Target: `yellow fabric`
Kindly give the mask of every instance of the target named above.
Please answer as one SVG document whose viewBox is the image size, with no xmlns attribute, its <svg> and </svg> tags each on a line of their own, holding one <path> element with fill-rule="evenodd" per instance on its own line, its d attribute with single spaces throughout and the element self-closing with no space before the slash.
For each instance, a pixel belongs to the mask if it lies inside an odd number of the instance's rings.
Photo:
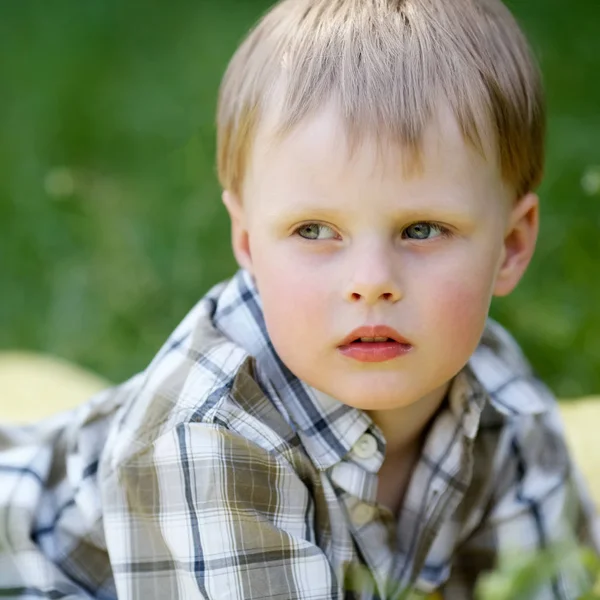
<svg viewBox="0 0 600 600">
<path fill-rule="evenodd" d="M 33 422 L 61 411 L 75 407 L 100 390 L 110 385 L 108 381 L 80 367 L 55 357 L 25 352 L 0 352 L 0 423 L 22 423 Z"/>
<path fill-rule="evenodd" d="M 595 396 L 584 398 L 561 401 L 560 406 L 561 412 L 565 426 L 567 442 L 575 462 L 583 473 L 596 506 L 600 509 L 600 436 L 598 430 L 600 423 L 600 396 Z"/>
</svg>

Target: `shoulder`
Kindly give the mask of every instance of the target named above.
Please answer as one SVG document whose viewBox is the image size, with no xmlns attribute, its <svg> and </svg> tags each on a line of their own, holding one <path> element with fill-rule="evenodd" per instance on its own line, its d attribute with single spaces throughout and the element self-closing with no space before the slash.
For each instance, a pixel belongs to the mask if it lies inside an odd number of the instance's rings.
<svg viewBox="0 0 600 600">
<path fill-rule="evenodd" d="M 569 460 L 564 431 L 557 400 L 553 393 L 539 378 L 513 336 L 497 322 L 489 319 L 479 346 L 470 361 L 469 366 L 479 385 L 483 388 L 486 401 L 482 411 L 477 442 L 477 453 L 482 479 L 492 483 L 496 491 L 505 489 L 518 480 L 525 477 L 525 473 L 541 470 L 547 475 L 545 482 L 550 485 L 553 480 L 550 473 L 559 480 L 565 477 Z M 536 480 L 534 485 L 539 491 L 544 487 Z"/>
<path fill-rule="evenodd" d="M 467 534 L 480 525 L 507 523 L 506 532 L 512 527 L 528 531 L 537 524 L 536 518 L 545 519 L 554 502 L 560 503 L 571 491 L 573 484 L 571 480 L 572 465 L 558 403 L 553 393 L 537 376 L 518 344 L 510 333 L 495 321 L 489 320 L 480 344 L 469 365 L 478 382 L 484 389 L 485 402 L 473 451 L 473 479 L 464 508 Z"/>
<path fill-rule="evenodd" d="M 193 426 L 195 430 L 213 436 L 216 430 L 229 431 L 269 450 L 293 443 L 294 433 L 259 383 L 255 373 L 255 360 L 248 352 L 225 336 L 215 325 L 212 318 L 215 308 L 213 296 L 209 293 L 193 309 L 176 329 L 145 371 L 136 380 L 135 389 L 130 389 L 128 399 L 115 419 L 106 444 L 104 462 L 106 468 L 112 470 L 154 446 L 157 440 L 170 434 L 180 426 Z"/>
<path fill-rule="evenodd" d="M 479 443 L 484 445 L 490 442 L 490 437 L 495 438 L 493 463 L 496 468 L 490 470 L 497 489 L 506 489 L 520 480 L 524 487 L 522 492 L 541 494 L 560 484 L 567 475 L 569 468 L 569 455 L 557 399 L 552 392 L 538 377 L 513 336 L 498 323 L 489 319 L 481 343 L 469 364 L 478 380 L 484 387 L 489 400 L 483 413 L 481 422 L 484 434 Z M 527 473 L 542 473 L 543 477 L 527 477 Z"/>
</svg>

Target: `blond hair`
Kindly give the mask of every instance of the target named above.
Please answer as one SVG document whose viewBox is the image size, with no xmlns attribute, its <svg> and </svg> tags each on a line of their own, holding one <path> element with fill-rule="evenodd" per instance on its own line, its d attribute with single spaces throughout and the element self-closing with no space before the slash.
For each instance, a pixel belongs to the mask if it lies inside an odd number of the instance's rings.
<svg viewBox="0 0 600 600">
<path fill-rule="evenodd" d="M 240 194 L 257 128 L 270 107 L 276 86 L 283 89 L 278 134 L 286 134 L 305 117 L 333 98 L 337 101 L 352 140 L 370 134 L 402 144 L 419 161 L 424 129 L 432 117 L 441 96 L 450 106 L 466 140 L 483 154 L 487 145 L 493 146 L 503 177 L 519 197 L 532 190 L 541 182 L 544 159 L 545 110 L 540 73 L 526 40 L 514 18 L 500 0 L 284 0 L 275 5 L 252 30 L 232 58 L 221 85 L 217 118 L 218 172 L 222 187 Z"/>
</svg>

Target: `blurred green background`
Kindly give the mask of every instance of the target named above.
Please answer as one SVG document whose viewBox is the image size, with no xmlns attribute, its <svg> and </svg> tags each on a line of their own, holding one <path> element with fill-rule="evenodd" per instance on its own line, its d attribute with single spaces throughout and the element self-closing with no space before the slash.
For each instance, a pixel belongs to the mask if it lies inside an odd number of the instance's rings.
<svg viewBox="0 0 600 600">
<path fill-rule="evenodd" d="M 55 354 L 91 368 L 116 382 L 144 367 L 174 327 L 211 285 L 231 275 L 236 267 L 230 252 L 228 224 L 215 174 L 214 114 L 219 80 L 234 49 L 248 28 L 271 3 L 266 0 L 237 0 L 128 3 L 115 0 L 24 0 L 0 6 L 0 349 L 32 349 Z M 545 74 L 550 114 L 547 174 L 542 190 L 542 228 L 536 257 L 524 281 L 510 298 L 495 301 L 492 314 L 513 331 L 536 369 L 559 396 L 567 397 L 600 392 L 600 1 L 594 0 L 512 0 L 509 4 L 526 29 Z"/>
</svg>

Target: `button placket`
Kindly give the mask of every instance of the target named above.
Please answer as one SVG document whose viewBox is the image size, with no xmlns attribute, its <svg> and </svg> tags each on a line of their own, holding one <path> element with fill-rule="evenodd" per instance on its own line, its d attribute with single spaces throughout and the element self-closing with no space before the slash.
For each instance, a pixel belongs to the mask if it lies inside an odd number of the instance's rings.
<svg viewBox="0 0 600 600">
<path fill-rule="evenodd" d="M 372 521 L 375 515 L 376 509 L 372 506 L 368 504 L 360 502 L 351 511 L 351 517 L 352 521 L 356 526 L 361 527 Z"/>
<path fill-rule="evenodd" d="M 352 449 L 358 458 L 363 459 L 368 459 L 373 457 L 377 452 L 377 441 L 373 435 L 368 433 L 364 433 L 358 440 L 354 445 Z"/>
</svg>

